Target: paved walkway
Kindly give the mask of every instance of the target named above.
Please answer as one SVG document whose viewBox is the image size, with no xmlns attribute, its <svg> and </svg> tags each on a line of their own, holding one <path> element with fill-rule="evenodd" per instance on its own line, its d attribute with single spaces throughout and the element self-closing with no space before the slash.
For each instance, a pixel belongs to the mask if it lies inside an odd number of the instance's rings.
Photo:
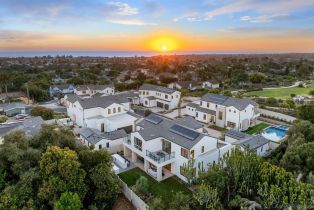
<svg viewBox="0 0 314 210">
<path fill-rule="evenodd" d="M 222 137 L 222 132 L 211 128 L 205 127 L 204 128 L 208 133 L 209 135 L 215 137 L 215 138 L 219 138 Z"/>
</svg>

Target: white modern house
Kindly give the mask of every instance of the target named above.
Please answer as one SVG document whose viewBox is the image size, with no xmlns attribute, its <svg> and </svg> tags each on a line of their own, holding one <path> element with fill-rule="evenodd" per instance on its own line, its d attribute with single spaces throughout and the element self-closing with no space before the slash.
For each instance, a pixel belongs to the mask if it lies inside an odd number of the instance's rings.
<svg viewBox="0 0 314 210">
<path fill-rule="evenodd" d="M 148 84 L 144 84 L 139 88 L 139 92 L 140 104 L 146 107 L 159 107 L 163 109 L 169 110 L 177 108 L 179 104 L 180 100 L 181 94 L 179 91 L 172 89 L 166 87 Z"/>
<path fill-rule="evenodd" d="M 211 89 L 215 89 L 219 88 L 220 84 L 219 86 L 219 83 L 216 82 L 215 84 L 215 82 L 205 81 L 203 82 L 202 83 L 202 87 L 203 89 L 207 88 Z"/>
<path fill-rule="evenodd" d="M 202 126 L 197 121 L 192 119 L 188 120 L 181 119 L 173 120 L 154 114 L 152 114 L 136 122 L 135 130 L 124 140 L 124 156 L 130 160 L 158 181 L 161 181 L 173 175 L 175 175 L 184 181 L 187 181 L 183 168 L 191 159 L 195 160 L 194 164 L 195 176 L 197 176 L 200 170 L 208 168 L 209 164 L 213 164 L 219 160 L 225 153 L 232 149 L 232 145 L 228 143 L 219 140 L 215 138 L 204 134 L 198 131 Z"/>
<path fill-rule="evenodd" d="M 81 98 L 77 96 L 72 96 L 68 97 L 65 103 L 67 107 L 67 114 L 75 124 L 81 127 L 84 127 L 96 129 L 104 133 L 111 132 L 120 129 L 124 129 L 128 133 L 133 130 L 134 122 L 138 119 L 138 115 L 134 114 L 131 109 L 131 102 L 133 97 L 133 93 L 124 93 L 120 94 L 105 96 L 98 96 L 87 98 Z"/>
<path fill-rule="evenodd" d="M 115 90 L 113 85 L 111 84 L 109 85 L 79 85 L 75 87 L 74 92 L 76 95 L 81 96 L 91 96 L 97 93 L 99 93 L 103 95 L 113 95 L 115 94 Z"/>
<path fill-rule="evenodd" d="M 195 119 L 201 122 L 211 125 L 215 125 L 219 127 L 236 129 L 241 131 L 246 130 L 251 126 L 256 124 L 257 117 L 259 117 L 257 110 L 258 105 L 253 101 L 249 99 L 241 99 L 215 94 L 208 93 L 202 97 L 200 101 L 190 103 L 186 105 L 186 114 L 195 117 Z"/>
<path fill-rule="evenodd" d="M 72 84 L 62 84 L 58 85 L 54 85 L 50 86 L 49 91 L 50 96 L 53 97 L 51 96 L 56 96 L 58 94 L 68 94 L 73 93 L 75 88 L 74 87 Z"/>
<path fill-rule="evenodd" d="M 96 129 L 88 128 L 81 128 L 78 133 L 82 143 L 87 146 L 89 146 L 94 145 L 95 149 L 95 150 L 104 149 L 105 149 L 112 153 L 115 153 L 123 151 L 123 139 L 127 137 L 127 133 L 122 129 L 104 133 Z"/>
<path fill-rule="evenodd" d="M 176 82 L 175 82 L 168 84 L 168 88 L 173 89 L 180 90 L 182 89 L 195 90 L 199 88 L 201 88 L 201 87 L 197 82 L 193 81 L 178 81 Z"/>
<path fill-rule="evenodd" d="M 226 132 L 225 137 L 225 141 L 240 148 L 242 150 L 243 150 L 247 147 L 256 151 L 257 155 L 262 156 L 263 156 L 267 155 L 270 149 L 270 140 L 269 140 L 265 138 L 261 135 L 260 134 L 256 135 L 252 135 L 246 134 L 236 130 L 231 129 Z"/>
</svg>

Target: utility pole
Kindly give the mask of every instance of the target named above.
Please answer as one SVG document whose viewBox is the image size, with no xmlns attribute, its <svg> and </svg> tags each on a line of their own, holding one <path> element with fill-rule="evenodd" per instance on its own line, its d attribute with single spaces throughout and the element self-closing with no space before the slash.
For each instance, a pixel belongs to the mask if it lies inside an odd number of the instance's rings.
<svg viewBox="0 0 314 210">
<path fill-rule="evenodd" d="M 180 119 L 181 115 L 181 107 L 182 101 L 182 97 L 180 96 L 178 107 L 178 116 Z"/>
<path fill-rule="evenodd" d="M 29 91 L 28 83 L 26 83 L 27 99 L 27 104 L 29 104 L 29 98 L 30 100 Z"/>
<path fill-rule="evenodd" d="M 7 88 L 7 83 L 5 83 L 4 86 L 5 86 L 6 98 L 8 100 L 9 100 Z M 10 101 L 9 102 L 10 104 Z"/>
</svg>

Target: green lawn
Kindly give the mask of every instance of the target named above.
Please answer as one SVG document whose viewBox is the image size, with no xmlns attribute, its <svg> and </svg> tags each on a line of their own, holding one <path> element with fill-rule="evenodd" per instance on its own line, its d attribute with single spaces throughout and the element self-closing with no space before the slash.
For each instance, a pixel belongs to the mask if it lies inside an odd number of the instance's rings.
<svg viewBox="0 0 314 210">
<path fill-rule="evenodd" d="M 265 123 L 261 123 L 259 124 L 258 124 L 254 126 L 249 128 L 248 130 L 244 131 L 244 133 L 252 135 L 257 133 L 261 131 L 269 126 L 269 124 Z"/>
<path fill-rule="evenodd" d="M 171 202 L 172 198 L 175 193 L 180 191 L 184 193 L 185 194 L 192 194 L 192 192 L 184 185 L 179 182 L 174 178 L 172 177 L 160 182 L 158 182 L 151 177 L 139 168 L 135 168 L 126 172 L 119 174 L 119 177 L 130 187 L 134 185 L 135 185 L 137 179 L 141 176 L 145 176 L 148 180 L 149 187 L 149 191 L 155 196 L 153 197 L 160 197 L 166 205 Z"/>
<path fill-rule="evenodd" d="M 313 90 L 314 88 L 314 82 L 311 86 L 304 88 L 299 87 L 287 88 L 283 88 L 269 89 L 260 91 L 256 91 L 248 92 L 244 95 L 249 96 L 259 96 L 270 97 L 286 99 L 291 97 L 290 94 L 295 93 L 293 94 L 300 95 L 308 95 L 310 90 Z"/>
</svg>

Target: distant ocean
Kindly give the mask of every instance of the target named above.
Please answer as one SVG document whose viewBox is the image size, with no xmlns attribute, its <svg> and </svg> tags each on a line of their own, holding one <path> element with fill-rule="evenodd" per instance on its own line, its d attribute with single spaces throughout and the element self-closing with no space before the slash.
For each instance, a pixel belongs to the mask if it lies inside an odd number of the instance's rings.
<svg viewBox="0 0 314 210">
<path fill-rule="evenodd" d="M 257 52 L 245 52 L 239 51 L 235 52 L 229 51 L 231 52 L 215 51 L 186 51 L 170 52 L 162 53 L 158 52 L 138 51 L 0 51 L 0 57 L 35 57 L 51 56 L 53 57 L 58 56 L 62 56 L 85 57 L 135 57 L 135 56 L 139 57 L 144 56 L 146 57 L 160 55 L 190 55 L 194 54 L 198 55 L 211 54 L 253 54 Z"/>
</svg>

